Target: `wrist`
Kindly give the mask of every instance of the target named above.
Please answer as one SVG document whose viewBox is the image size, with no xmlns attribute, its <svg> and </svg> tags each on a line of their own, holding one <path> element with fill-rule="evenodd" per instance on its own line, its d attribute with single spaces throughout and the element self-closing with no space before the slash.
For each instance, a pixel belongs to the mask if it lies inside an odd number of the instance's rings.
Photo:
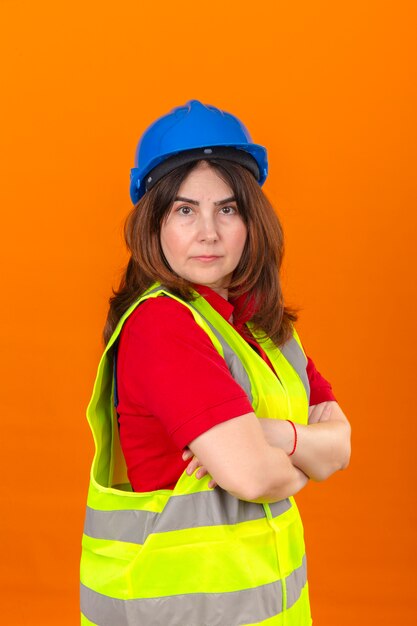
<svg viewBox="0 0 417 626">
<path fill-rule="evenodd" d="M 271 446 L 281 448 L 288 457 L 293 448 L 294 440 L 294 431 L 291 425 L 286 420 L 280 419 L 258 418 L 267 441 Z"/>
<path fill-rule="evenodd" d="M 290 420 L 286 420 L 290 427 L 293 435 L 293 443 L 290 451 L 287 456 L 292 456 L 295 452 L 297 448 L 298 438 L 298 434 L 296 426 L 293 421 Z"/>
</svg>

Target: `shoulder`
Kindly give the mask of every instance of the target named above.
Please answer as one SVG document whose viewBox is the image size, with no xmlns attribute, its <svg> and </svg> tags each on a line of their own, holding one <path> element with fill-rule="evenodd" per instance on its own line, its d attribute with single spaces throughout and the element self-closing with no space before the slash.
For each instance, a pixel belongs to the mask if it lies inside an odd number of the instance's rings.
<svg viewBox="0 0 417 626">
<path fill-rule="evenodd" d="M 176 328 L 181 329 L 181 323 L 185 323 L 187 326 L 194 321 L 193 316 L 188 307 L 173 298 L 166 296 L 159 296 L 155 298 L 149 298 L 140 304 L 131 314 L 124 325 L 124 330 L 135 333 L 142 332 L 147 328 L 158 326 L 162 328 L 169 329 Z"/>
<path fill-rule="evenodd" d="M 166 316 L 170 315 L 179 316 L 192 316 L 192 315 L 188 307 L 172 297 L 161 295 L 160 296 L 148 298 L 135 309 L 129 318 L 129 320 L 133 320 L 139 317 L 160 316 Z"/>
<path fill-rule="evenodd" d="M 188 307 L 175 299 L 167 296 L 159 296 L 145 300 L 135 309 L 126 321 L 121 333 L 120 348 L 136 350 L 136 346 L 140 345 L 142 353 L 148 348 L 153 351 L 161 349 L 180 350 L 188 351 L 192 348 L 210 353 L 215 349 L 209 336 L 195 320 L 192 312 Z"/>
</svg>

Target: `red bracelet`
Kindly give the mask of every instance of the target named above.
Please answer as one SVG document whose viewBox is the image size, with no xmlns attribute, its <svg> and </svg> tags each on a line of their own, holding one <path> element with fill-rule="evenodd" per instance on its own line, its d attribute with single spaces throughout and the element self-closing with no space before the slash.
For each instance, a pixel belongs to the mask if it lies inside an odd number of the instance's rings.
<svg viewBox="0 0 417 626">
<path fill-rule="evenodd" d="M 293 455 L 296 449 L 298 440 L 297 431 L 294 423 L 290 420 L 285 420 L 287 421 L 291 424 L 294 430 L 294 444 L 293 448 L 291 452 L 288 456 L 289 456 Z"/>
</svg>

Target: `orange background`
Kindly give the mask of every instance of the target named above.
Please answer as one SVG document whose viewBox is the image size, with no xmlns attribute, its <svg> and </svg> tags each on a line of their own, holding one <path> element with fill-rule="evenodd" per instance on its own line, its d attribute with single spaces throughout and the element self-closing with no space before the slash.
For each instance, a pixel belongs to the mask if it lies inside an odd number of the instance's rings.
<svg viewBox="0 0 417 626">
<path fill-rule="evenodd" d="M 353 427 L 353 453 L 350 469 L 321 484 L 311 484 L 298 498 L 305 523 L 313 615 L 318 626 L 416 624 L 416 409 L 415 257 L 416 241 L 416 66 L 417 55 L 415 3 L 354 0 L 341 4 L 332 1 L 196 2 L 61 2 L 6 0 L 0 2 L 1 123 L 1 167 L 0 204 L 2 212 L 3 322 L 1 326 L 3 401 L 1 555 L 2 624 L 61 625 L 78 624 L 78 568 L 88 475 L 94 447 L 84 416 L 101 350 L 100 337 L 112 284 L 116 285 L 126 258 L 121 232 L 129 208 L 129 172 L 138 138 L 146 126 L 173 107 L 195 98 L 237 114 L 249 128 L 254 140 L 269 149 L 270 174 L 264 188 L 283 221 L 287 241 L 284 280 L 288 302 L 302 308 L 298 327 L 307 351 L 330 382 Z"/>
</svg>

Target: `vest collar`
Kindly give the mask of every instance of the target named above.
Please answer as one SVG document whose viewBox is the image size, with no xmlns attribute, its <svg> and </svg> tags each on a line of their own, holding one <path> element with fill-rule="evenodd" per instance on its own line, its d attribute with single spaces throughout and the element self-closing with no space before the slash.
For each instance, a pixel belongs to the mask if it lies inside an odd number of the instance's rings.
<svg viewBox="0 0 417 626">
<path fill-rule="evenodd" d="M 232 303 L 221 296 L 211 288 L 205 285 L 193 284 L 193 289 L 199 293 L 226 321 L 230 321 L 230 319 L 234 311 L 235 307 Z"/>
<path fill-rule="evenodd" d="M 254 299 L 252 298 L 248 304 L 247 299 L 247 294 L 245 293 L 230 301 L 225 299 L 212 289 L 206 285 L 192 284 L 193 289 L 199 293 L 228 323 L 233 313 L 233 326 L 240 332 L 246 335 L 247 333 L 244 327 L 246 323 L 252 316 L 255 310 Z"/>
</svg>

